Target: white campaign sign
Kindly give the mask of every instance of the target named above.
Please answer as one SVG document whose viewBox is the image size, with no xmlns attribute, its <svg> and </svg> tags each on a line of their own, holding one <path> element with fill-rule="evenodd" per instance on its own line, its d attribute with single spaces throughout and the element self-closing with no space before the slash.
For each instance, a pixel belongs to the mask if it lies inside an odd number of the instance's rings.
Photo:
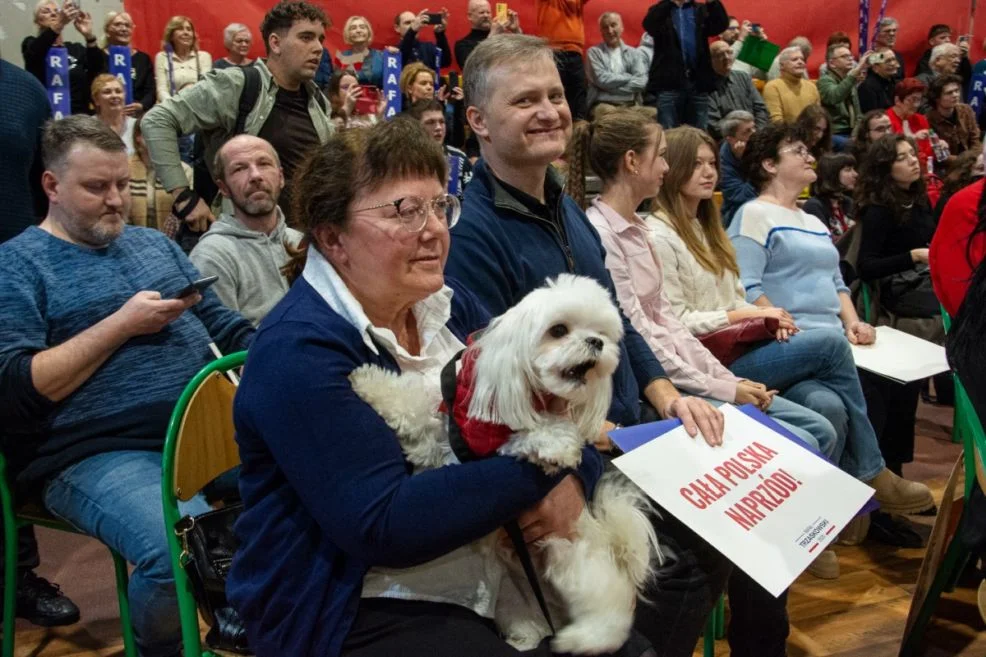
<svg viewBox="0 0 986 657">
<path fill-rule="evenodd" d="M 865 346 L 852 345 L 853 356 L 856 366 L 893 380 L 905 383 L 929 377 L 950 370 L 944 347 L 886 326 L 880 326 L 875 328 L 877 337 L 874 344 Z"/>
<path fill-rule="evenodd" d="M 779 596 L 836 537 L 873 494 L 874 490 L 817 456 L 731 406 L 722 406 L 725 422 L 723 445 L 711 448 L 701 437 L 690 438 L 681 426 L 615 459 L 614 464 L 657 503 L 689 527 L 775 596 Z"/>
</svg>

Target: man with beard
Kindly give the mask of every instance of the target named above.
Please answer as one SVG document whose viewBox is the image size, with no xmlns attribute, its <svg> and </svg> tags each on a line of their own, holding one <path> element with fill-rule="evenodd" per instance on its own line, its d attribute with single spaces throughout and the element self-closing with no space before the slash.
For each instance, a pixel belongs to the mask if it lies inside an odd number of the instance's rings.
<svg viewBox="0 0 986 657">
<path fill-rule="evenodd" d="M 300 232 L 286 226 L 284 215 L 278 205 L 278 199 L 284 185 L 284 177 L 277 153 L 269 142 L 258 137 L 241 135 L 228 140 L 217 152 L 213 167 L 217 185 L 232 207 L 231 213 L 223 213 L 203 236 L 190 254 L 191 261 L 204 276 L 218 275 L 218 279 L 213 288 L 223 303 L 256 325 L 290 288 L 279 268 L 289 260 L 288 248 L 296 248 L 302 237 Z"/>
<path fill-rule="evenodd" d="M 467 16 L 472 29 L 466 36 L 456 42 L 454 48 L 456 61 L 462 69 L 469 55 L 478 44 L 490 36 L 505 33 L 522 33 L 519 23 L 519 17 L 516 11 L 508 10 L 506 23 L 500 19 L 494 20 L 489 0 L 469 0 L 467 7 Z"/>
<path fill-rule="evenodd" d="M 128 156 L 120 136 L 93 116 L 75 115 L 47 124 L 42 141 L 42 186 L 50 204 L 48 214 L 39 226 L 32 226 L 0 246 L 0 387 L 0 425 L 7 436 L 25 447 L 16 480 L 20 489 L 38 495 L 48 511 L 110 547 L 135 566 L 128 588 L 139 655 L 179 655 L 181 632 L 161 500 L 162 446 L 171 413 L 185 386 L 202 367 L 213 359 L 209 343 L 228 353 L 247 348 L 255 331 L 245 319 L 222 305 L 212 290 L 179 294 L 201 275 L 173 242 L 157 230 L 125 225 L 130 203 Z M 182 505 L 182 513 L 197 515 L 211 509 L 199 496 Z"/>
</svg>

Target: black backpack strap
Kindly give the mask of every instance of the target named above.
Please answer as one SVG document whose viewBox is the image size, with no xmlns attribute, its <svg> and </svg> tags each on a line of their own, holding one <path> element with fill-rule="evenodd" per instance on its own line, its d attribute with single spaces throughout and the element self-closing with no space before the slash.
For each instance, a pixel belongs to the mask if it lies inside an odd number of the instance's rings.
<svg viewBox="0 0 986 657">
<path fill-rule="evenodd" d="M 455 419 L 453 414 L 457 385 L 456 365 L 462 357 L 465 350 L 461 350 L 445 366 L 440 374 L 441 390 L 448 416 L 448 431 L 450 446 L 461 463 L 477 459 L 476 455 L 467 444 Z M 553 634 L 555 629 L 533 563 L 517 520 L 512 520 L 504 526 L 512 543 L 541 610 Z"/>
<path fill-rule="evenodd" d="M 248 116 L 255 106 L 260 94 L 262 81 L 260 71 L 254 66 L 247 66 L 242 69 L 244 77 L 244 85 L 241 91 L 238 107 L 236 122 L 231 136 L 243 134 L 245 130 L 246 121 Z"/>
</svg>

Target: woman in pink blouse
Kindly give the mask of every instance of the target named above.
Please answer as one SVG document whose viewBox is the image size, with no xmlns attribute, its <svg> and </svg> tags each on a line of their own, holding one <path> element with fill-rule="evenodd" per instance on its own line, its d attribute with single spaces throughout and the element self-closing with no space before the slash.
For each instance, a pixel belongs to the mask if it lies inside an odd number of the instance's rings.
<svg viewBox="0 0 986 657">
<path fill-rule="evenodd" d="M 581 122 L 575 125 L 569 155 L 568 187 L 576 200 L 585 208 L 584 175 L 588 167 L 602 179 L 603 191 L 586 210 L 587 216 L 599 234 L 606 253 L 606 265 L 613 279 L 621 308 L 653 350 L 676 387 L 683 391 L 721 403 L 754 404 L 803 440 L 830 456 L 834 455 L 837 438 L 833 425 L 820 414 L 782 398 L 763 384 L 738 378 L 714 357 L 675 315 L 663 290 L 663 275 L 660 263 L 652 249 L 647 224 L 635 211 L 642 202 L 657 195 L 668 167 L 664 157 L 666 142 L 660 125 L 655 122 L 653 108 L 634 107 L 597 111 L 593 123 Z M 838 562 L 834 552 L 826 550 L 809 570 L 818 576 L 830 578 L 838 577 Z"/>
</svg>

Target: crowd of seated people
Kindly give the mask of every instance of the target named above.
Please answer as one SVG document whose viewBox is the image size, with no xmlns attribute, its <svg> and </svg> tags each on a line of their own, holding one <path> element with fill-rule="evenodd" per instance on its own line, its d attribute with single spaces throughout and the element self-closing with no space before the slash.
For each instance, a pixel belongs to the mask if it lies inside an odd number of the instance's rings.
<svg viewBox="0 0 986 657">
<path fill-rule="evenodd" d="M 258 29 L 265 57 L 249 58 L 255 28 L 232 22 L 222 33 L 224 57 L 205 53 L 191 18 L 172 16 L 155 59 L 133 49 L 133 103 L 107 67 L 108 46 L 129 46 L 135 25 L 126 12 L 108 15 L 101 44 L 89 16 L 74 4 L 42 0 L 34 11 L 38 33 L 23 42 L 26 74 L 0 74 L 0 88 L 10 84 L 20 135 L 38 134 L 47 115 L 42 79 L 46 49 L 63 43 L 72 54 L 72 117 L 46 124 L 42 141 L 19 139 L 17 161 L 0 166 L 19 185 L 0 191 L 0 265 L 0 390 L 5 397 L 2 445 L 33 436 L 36 444 L 17 464 L 16 482 L 52 512 L 136 564 L 129 589 L 140 656 L 179 655 L 180 631 L 160 501 L 160 454 L 167 417 L 190 377 L 210 359 L 210 341 L 224 352 L 251 349 L 235 404 L 243 513 L 227 591 L 257 655 L 385 656 L 420 644 L 420 655 L 516 655 L 491 622 L 504 572 L 486 567 L 478 540 L 516 517 L 528 544 L 570 534 L 614 450 L 607 432 L 643 422 L 678 417 L 690 435 L 716 446 L 723 438 L 722 404 L 753 404 L 849 474 L 872 487 L 882 509 L 869 536 L 897 545 L 919 543 L 905 516 L 935 512 L 929 488 L 903 476 L 912 459 L 921 381 L 904 386 L 856 369 L 850 346 L 875 342 L 877 333 L 857 312 L 856 285 L 874 291 L 884 321 L 938 343 L 945 341 L 938 302 L 965 326 L 949 348 L 977 403 L 986 405 L 986 387 L 973 372 L 981 356 L 968 337 L 982 316 L 962 300 L 986 296 L 982 145 L 977 117 L 967 101 L 968 40 L 953 44 L 948 26 L 933 26 L 916 77 L 904 77 L 894 18 L 881 19 L 872 52 L 856 53 L 843 34 L 832 34 L 818 79 L 809 70 L 810 40 L 794 38 L 767 72 L 735 60 L 744 40 L 764 34 L 729 14 L 721 1 L 661 0 L 642 13 L 640 47 L 624 40 L 624 16 L 608 10 L 598 18 L 602 42 L 586 48 L 582 1 L 536 0 L 537 23 L 525 35 L 516 12 L 494 18 L 488 0 L 470 0 L 464 8 L 472 30 L 450 48 L 447 10 L 398 13 L 388 45 L 380 45 L 366 16 L 349 16 L 341 28 L 344 47 L 330 54 L 322 42 L 332 20 L 314 3 L 285 0 L 270 8 Z M 529 464 L 501 456 L 410 475 L 393 430 L 354 393 L 347 374 L 363 364 L 420 372 L 437 388 L 440 371 L 475 332 L 549 279 L 567 271 L 594 278 L 618 301 L 624 330 L 610 411 L 578 469 L 550 477 Z M 786 656 L 787 593 L 774 597 L 669 513 L 657 508 L 651 525 L 668 554 L 637 610 L 634 632 L 614 657 L 689 656 L 720 593 L 731 598 L 730 654 Z M 58 588 L 34 574 L 39 558 L 31 530 L 21 530 L 17 614 L 41 624 L 76 623 L 80 612 Z M 766 317 L 777 322 L 774 335 L 727 363 L 704 346 L 711 334 Z M 400 51 L 402 112 L 391 119 L 382 93 L 384 56 Z M 808 570 L 818 578 L 839 577 L 836 551 L 826 548 Z M 186 283 L 213 274 L 219 281 L 202 294 L 171 298 Z M 846 542 L 865 540 L 870 517 L 864 515 L 843 533 Z M 336 428 L 328 439 L 316 408 L 331 408 Z M 461 79 L 434 70 L 440 48 L 440 69 L 458 63 Z M 207 502 L 195 497 L 184 511 L 204 513 Z M 597 198 L 586 191 L 590 176 L 602 183 Z M 63 42 L 70 25 L 86 43 Z M 112 487 L 101 483 L 109 471 L 124 473 Z"/>
</svg>

